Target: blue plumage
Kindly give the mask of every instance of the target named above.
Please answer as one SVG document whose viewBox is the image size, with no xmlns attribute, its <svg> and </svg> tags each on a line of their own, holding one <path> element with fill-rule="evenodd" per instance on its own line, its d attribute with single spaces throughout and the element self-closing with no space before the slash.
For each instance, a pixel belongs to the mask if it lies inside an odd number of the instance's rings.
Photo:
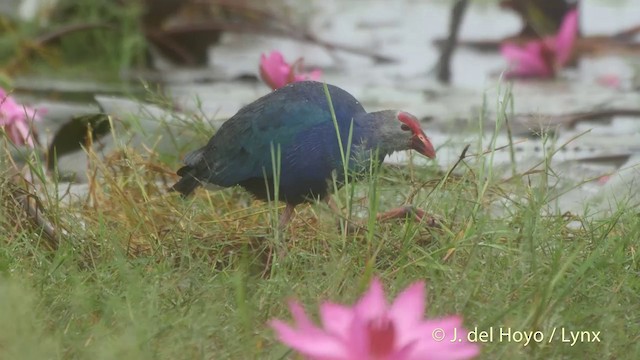
<svg viewBox="0 0 640 360">
<path fill-rule="evenodd" d="M 269 193 L 273 197 L 273 176 L 272 149 L 281 149 L 279 198 L 292 206 L 313 199 L 323 198 L 327 196 L 333 171 L 337 173 L 337 179 L 342 179 L 342 161 L 339 144 L 328 101 L 322 83 L 310 81 L 292 83 L 266 95 L 246 106 L 222 125 L 206 146 L 187 155 L 185 159 L 185 166 L 177 172 L 183 178 L 172 187 L 186 196 L 203 182 L 225 187 L 241 185 L 259 199 L 267 199 Z M 350 94 L 335 86 L 327 84 L 345 151 L 347 146 L 350 128 L 353 127 L 351 155 L 359 161 L 350 161 L 351 169 L 358 173 L 357 164 L 368 166 L 371 151 L 379 151 L 378 162 L 393 151 L 414 148 L 428 156 L 432 156 L 433 148 L 420 129 L 416 119 L 409 114 L 390 110 L 372 113 L 367 113 L 360 103 Z M 265 175 L 269 186 L 268 193 L 265 181 Z"/>
</svg>

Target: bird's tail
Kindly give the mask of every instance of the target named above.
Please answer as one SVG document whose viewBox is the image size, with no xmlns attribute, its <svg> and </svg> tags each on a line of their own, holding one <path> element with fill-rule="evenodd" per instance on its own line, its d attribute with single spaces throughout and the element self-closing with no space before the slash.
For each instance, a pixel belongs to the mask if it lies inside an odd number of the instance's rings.
<svg viewBox="0 0 640 360">
<path fill-rule="evenodd" d="M 189 196 L 197 188 L 203 184 L 198 178 L 197 171 L 202 160 L 203 162 L 203 157 L 206 147 L 203 147 L 189 153 L 185 156 L 184 163 L 185 165 L 177 171 L 177 175 L 182 177 L 177 183 L 173 185 L 169 191 L 177 191 L 181 193 L 183 197 Z"/>
<path fill-rule="evenodd" d="M 194 173 L 196 170 L 189 166 L 184 166 L 177 171 L 177 175 L 182 176 L 182 178 L 171 187 L 168 191 L 176 191 L 182 194 L 183 198 L 189 196 L 195 189 L 201 185 L 201 181 L 197 179 Z"/>
</svg>

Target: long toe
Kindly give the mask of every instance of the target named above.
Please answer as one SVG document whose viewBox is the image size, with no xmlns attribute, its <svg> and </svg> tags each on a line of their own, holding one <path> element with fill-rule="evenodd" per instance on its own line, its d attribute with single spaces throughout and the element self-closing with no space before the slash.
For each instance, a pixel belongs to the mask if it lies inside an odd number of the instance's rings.
<svg viewBox="0 0 640 360">
<path fill-rule="evenodd" d="M 377 215 L 377 221 L 386 221 L 396 219 L 406 219 L 412 216 L 414 220 L 418 222 L 423 222 L 426 226 L 431 227 L 440 227 L 441 221 L 434 216 L 426 212 L 425 210 L 417 208 L 411 205 L 406 205 L 385 212 Z"/>
</svg>

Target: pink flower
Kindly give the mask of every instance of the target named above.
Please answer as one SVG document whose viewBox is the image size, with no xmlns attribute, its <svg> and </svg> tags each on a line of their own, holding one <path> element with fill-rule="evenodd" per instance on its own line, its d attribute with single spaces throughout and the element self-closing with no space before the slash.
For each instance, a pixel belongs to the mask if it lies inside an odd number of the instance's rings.
<svg viewBox="0 0 640 360">
<path fill-rule="evenodd" d="M 268 56 L 264 54 L 261 55 L 260 64 L 260 74 L 264 82 L 274 90 L 293 82 L 308 80 L 319 80 L 323 73 L 317 69 L 307 73 L 302 72 L 303 64 L 303 59 L 300 58 L 290 65 L 285 61 L 282 54 L 277 51 L 273 51 Z"/>
<path fill-rule="evenodd" d="M 277 332 L 280 341 L 296 350 L 308 359 L 317 360 L 435 360 L 469 359 L 479 354 L 479 346 L 467 341 L 467 332 L 461 327 L 462 319 L 458 316 L 429 320 L 423 320 L 425 301 L 425 282 L 414 283 L 401 293 L 391 305 L 387 304 L 381 282 L 375 278 L 367 291 L 353 308 L 328 302 L 323 303 L 320 308 L 320 316 L 323 328 L 316 326 L 305 313 L 300 304 L 294 301 L 289 302 L 295 325 L 291 326 L 279 320 L 273 320 L 269 323 Z"/>
<path fill-rule="evenodd" d="M 531 41 L 521 46 L 511 43 L 506 43 L 501 46 L 501 53 L 510 63 L 513 67 L 505 75 L 510 78 L 517 77 L 538 77 L 545 78 L 554 77 L 557 71 L 566 65 L 571 56 L 577 36 L 578 28 L 578 12 L 575 8 L 566 15 L 558 32 L 555 36 L 546 37 L 540 40 Z"/>
<path fill-rule="evenodd" d="M 33 120 L 40 120 L 37 113 L 39 111 L 19 104 L 11 97 L 8 95 L 4 89 L 0 88 L 0 125 L 6 133 L 9 139 L 16 145 L 26 145 L 30 147 L 35 147 L 35 141 L 31 130 L 30 123 Z"/>
</svg>

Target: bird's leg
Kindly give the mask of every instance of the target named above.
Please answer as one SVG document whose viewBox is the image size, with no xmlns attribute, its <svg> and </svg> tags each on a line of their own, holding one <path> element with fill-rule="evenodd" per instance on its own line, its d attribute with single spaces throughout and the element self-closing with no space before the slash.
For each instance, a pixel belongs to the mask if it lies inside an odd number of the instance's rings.
<svg viewBox="0 0 640 360">
<path fill-rule="evenodd" d="M 404 218 L 411 216 L 413 216 L 415 220 L 419 222 L 423 221 L 427 226 L 434 227 L 439 227 L 439 223 L 437 219 L 423 210 L 415 207 L 411 205 L 406 205 L 401 207 L 400 207 L 381 213 L 376 216 L 376 219 L 381 222 L 393 219 Z"/>
<path fill-rule="evenodd" d="M 279 230 L 283 231 L 287 226 L 289 223 L 294 213 L 294 210 L 296 205 L 289 204 L 287 203 L 285 208 L 279 218 Z"/>
<path fill-rule="evenodd" d="M 421 218 L 424 213 L 424 211 L 420 209 L 415 209 L 410 205 L 406 205 L 399 207 L 395 208 L 386 212 L 377 214 L 376 219 L 379 221 L 385 221 L 393 219 L 405 218 L 411 215 L 415 215 L 417 220 L 421 220 Z"/>
<path fill-rule="evenodd" d="M 285 208 L 279 217 L 278 229 L 276 230 L 275 255 L 277 259 L 284 259 L 287 253 L 287 249 L 285 245 L 282 241 L 282 237 L 281 233 L 285 231 L 294 213 L 295 205 L 287 203 Z M 274 255 L 270 246 L 264 273 L 263 271 L 263 276 L 265 276 L 267 271 L 270 267 L 273 260 Z"/>
</svg>

